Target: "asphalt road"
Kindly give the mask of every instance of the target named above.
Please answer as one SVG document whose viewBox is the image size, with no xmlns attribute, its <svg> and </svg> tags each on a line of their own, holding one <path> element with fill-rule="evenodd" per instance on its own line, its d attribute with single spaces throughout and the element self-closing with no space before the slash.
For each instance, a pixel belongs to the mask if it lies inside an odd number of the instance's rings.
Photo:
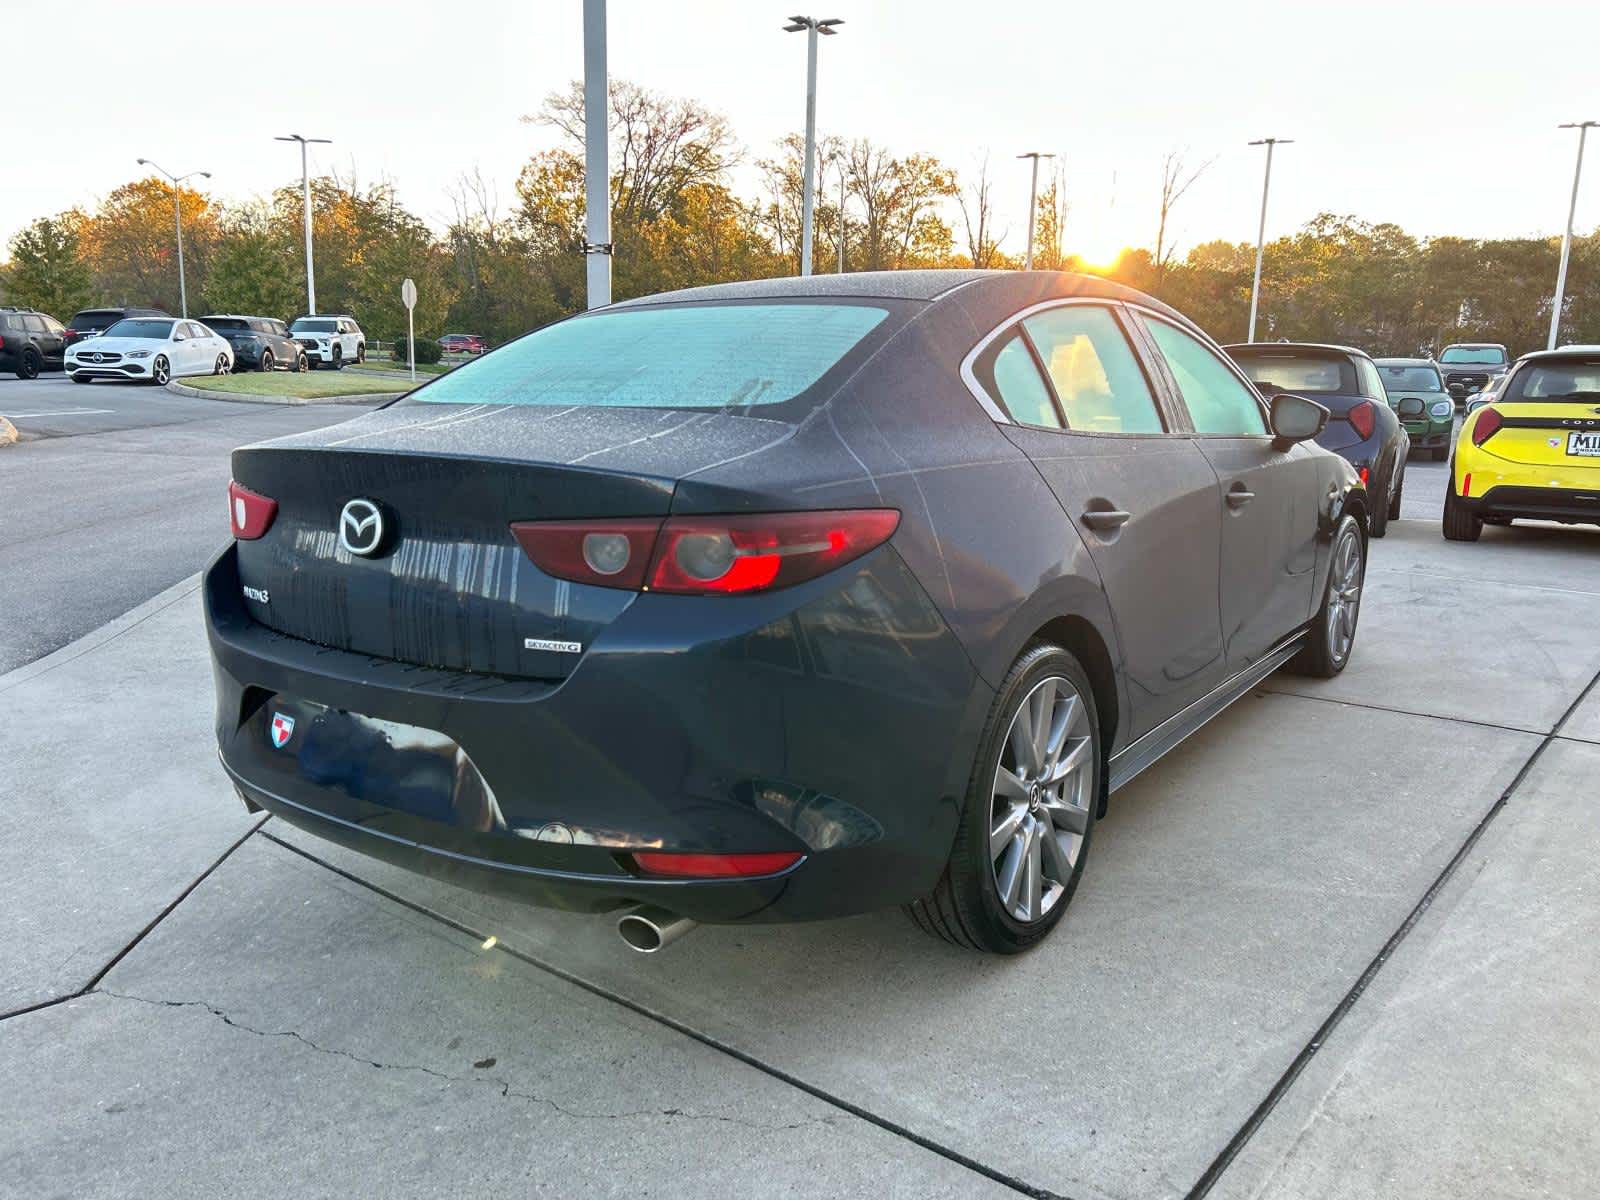
<svg viewBox="0 0 1600 1200">
<path fill-rule="evenodd" d="M 201 568 L 227 540 L 226 494 L 230 451 L 236 446 L 345 420 L 366 408 L 348 405 L 271 406 L 182 398 L 158 389 L 118 383 L 73 384 L 61 374 L 47 374 L 31 382 L 0 375 L 0 413 L 18 429 L 20 441 L 0 450 L 0 673 L 31 661 L 92 630 Z"/>
</svg>

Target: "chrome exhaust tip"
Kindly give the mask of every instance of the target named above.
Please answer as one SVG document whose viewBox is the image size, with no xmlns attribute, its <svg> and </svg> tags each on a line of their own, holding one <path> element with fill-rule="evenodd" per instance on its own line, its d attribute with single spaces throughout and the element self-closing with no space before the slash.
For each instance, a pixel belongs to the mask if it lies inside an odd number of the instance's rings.
<svg viewBox="0 0 1600 1200">
<path fill-rule="evenodd" d="M 643 905 L 630 910 L 618 919 L 617 928 L 620 937 L 632 950 L 644 954 L 657 953 L 695 928 L 698 923 L 655 906 Z"/>
</svg>

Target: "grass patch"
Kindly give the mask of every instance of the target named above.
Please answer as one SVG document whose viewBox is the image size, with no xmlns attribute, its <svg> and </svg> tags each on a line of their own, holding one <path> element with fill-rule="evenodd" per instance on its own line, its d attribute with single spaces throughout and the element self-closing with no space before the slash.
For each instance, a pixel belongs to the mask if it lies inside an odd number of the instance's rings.
<svg viewBox="0 0 1600 1200">
<path fill-rule="evenodd" d="M 333 371 L 315 371 L 303 373 L 273 372 L 269 373 L 255 372 L 223 376 L 205 376 L 182 379 L 180 383 L 200 390 L 245 395 L 309 399 L 370 393 L 390 393 L 403 388 L 400 381 Z"/>
<path fill-rule="evenodd" d="M 385 358 L 370 357 L 360 365 L 362 369 L 408 372 L 407 363 Z M 442 362 L 438 364 L 417 364 L 416 370 L 419 377 L 441 375 L 449 372 L 460 363 Z"/>
</svg>

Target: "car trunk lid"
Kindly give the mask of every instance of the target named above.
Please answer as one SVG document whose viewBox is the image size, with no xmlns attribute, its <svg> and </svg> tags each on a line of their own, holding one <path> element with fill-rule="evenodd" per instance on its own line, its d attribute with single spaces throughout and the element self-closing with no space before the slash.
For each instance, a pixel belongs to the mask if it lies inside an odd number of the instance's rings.
<svg viewBox="0 0 1600 1200">
<path fill-rule="evenodd" d="M 633 601 L 636 593 L 557 580 L 538 570 L 509 532 L 513 521 L 666 516 L 678 477 L 786 436 L 788 424 L 715 412 L 466 405 L 405 405 L 382 410 L 349 423 L 234 452 L 233 472 L 238 484 L 276 501 L 278 513 L 263 538 L 238 542 L 239 572 L 253 619 L 284 634 L 334 648 L 441 669 L 559 680 L 569 674 L 593 639 Z M 340 538 L 342 512 L 351 501 L 368 501 L 380 513 L 383 537 L 372 554 L 354 553 Z"/>
<path fill-rule="evenodd" d="M 1543 402 L 1497 402 L 1492 406 L 1500 419 L 1500 426 L 1482 445 L 1482 450 L 1496 457 L 1528 465 L 1560 466 L 1565 469 L 1589 469 L 1600 473 L 1600 405 L 1592 401 L 1547 401 Z"/>
</svg>

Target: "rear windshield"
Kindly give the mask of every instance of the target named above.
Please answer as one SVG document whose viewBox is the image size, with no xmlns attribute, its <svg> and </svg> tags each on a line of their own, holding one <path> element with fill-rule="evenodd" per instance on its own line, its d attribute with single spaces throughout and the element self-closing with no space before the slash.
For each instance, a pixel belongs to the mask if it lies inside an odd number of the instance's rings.
<svg viewBox="0 0 1600 1200">
<path fill-rule="evenodd" d="M 1498 347 L 1471 347 L 1459 346 L 1446 348 L 1441 354 L 1439 360 L 1442 364 L 1461 365 L 1484 365 L 1488 366 L 1503 365 L 1506 361 L 1506 353 Z"/>
<path fill-rule="evenodd" d="M 295 321 L 291 327 L 291 332 L 328 333 L 337 332 L 337 322 L 331 319 L 307 319 L 303 318 Z"/>
<path fill-rule="evenodd" d="M 1411 391 L 1439 392 L 1444 390 L 1438 371 L 1432 366 L 1409 365 L 1405 366 L 1390 366 L 1379 363 L 1379 368 L 1382 380 L 1388 392 Z"/>
<path fill-rule="evenodd" d="M 1600 356 L 1593 360 L 1532 365 L 1528 365 L 1516 372 L 1505 392 L 1499 399 L 1503 401 L 1568 401 L 1593 403 L 1600 400 Z"/>
<path fill-rule="evenodd" d="M 216 332 L 238 331 L 248 331 L 251 327 L 249 322 L 240 318 L 214 318 L 208 317 L 202 319 L 203 323 Z"/>
<path fill-rule="evenodd" d="M 120 320 L 105 330 L 105 336 L 117 337 L 166 339 L 171 333 L 174 321 L 142 318 Z"/>
<path fill-rule="evenodd" d="M 1346 357 L 1303 353 L 1255 353 L 1235 356 L 1235 360 L 1248 377 L 1265 393 L 1281 392 L 1346 395 L 1359 395 L 1360 391 L 1353 366 Z"/>
<path fill-rule="evenodd" d="M 619 310 L 575 318 L 545 327 L 442 377 L 415 394 L 415 401 L 437 403 L 485 403 L 539 406 L 603 406 L 696 409 L 734 409 L 783 403 L 805 392 L 888 316 L 888 310 L 870 305 L 822 303 L 742 303 Z"/>
<path fill-rule="evenodd" d="M 76 330 L 104 329 L 122 318 L 122 310 L 87 310 L 76 314 L 71 320 L 69 328 Z"/>
</svg>

